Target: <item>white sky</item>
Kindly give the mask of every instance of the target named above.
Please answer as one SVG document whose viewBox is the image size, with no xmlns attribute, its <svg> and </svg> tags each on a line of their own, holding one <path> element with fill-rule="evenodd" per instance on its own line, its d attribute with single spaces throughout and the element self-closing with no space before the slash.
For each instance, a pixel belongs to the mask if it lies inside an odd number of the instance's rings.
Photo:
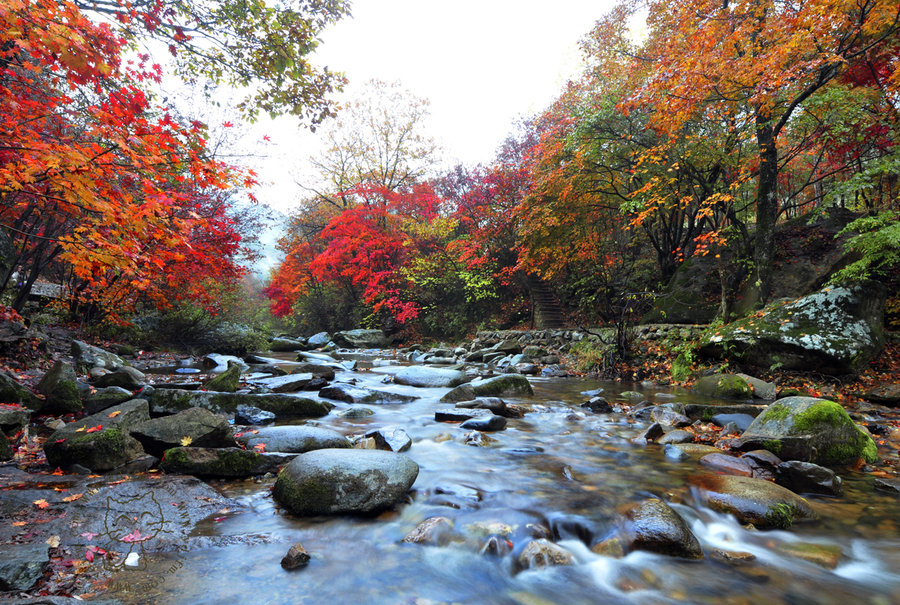
<svg viewBox="0 0 900 605">
<path fill-rule="evenodd" d="M 355 0 L 350 18 L 346 18 L 323 33 L 323 42 L 316 54 L 315 63 L 345 73 L 352 85 L 375 78 L 386 81 L 398 81 L 413 94 L 431 101 L 430 133 L 443 148 L 444 165 L 488 163 L 518 118 L 540 111 L 555 99 L 567 79 L 577 74 L 580 68 L 579 40 L 614 3 L 610 0 L 450 0 Z M 253 129 L 272 139 L 268 157 L 260 159 L 255 167 L 263 184 L 257 193 L 260 200 L 281 211 L 289 211 L 301 190 L 294 184 L 295 176 L 303 171 L 303 161 L 316 151 L 316 136 L 297 128 L 287 117 L 274 121 L 262 120 Z"/>
</svg>

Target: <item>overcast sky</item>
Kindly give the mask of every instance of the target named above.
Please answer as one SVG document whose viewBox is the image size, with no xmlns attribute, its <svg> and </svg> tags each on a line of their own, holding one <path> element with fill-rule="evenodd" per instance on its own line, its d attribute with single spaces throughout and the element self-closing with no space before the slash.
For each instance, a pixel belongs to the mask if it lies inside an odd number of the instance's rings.
<svg viewBox="0 0 900 605">
<path fill-rule="evenodd" d="M 613 4 L 608 0 L 541 0 L 355 0 L 351 16 L 325 31 L 314 62 L 345 73 L 352 84 L 374 79 L 398 81 L 414 95 L 431 100 L 430 134 L 443 146 L 445 164 L 489 162 L 518 117 L 536 113 L 551 103 L 566 81 L 580 70 L 579 40 Z M 261 200 L 282 211 L 289 211 L 299 192 L 292 176 L 302 171 L 303 160 L 315 151 L 316 137 L 298 129 L 285 117 L 273 122 L 266 120 L 254 128 L 272 138 L 268 157 L 256 163 L 263 185 L 258 192 Z"/>
</svg>

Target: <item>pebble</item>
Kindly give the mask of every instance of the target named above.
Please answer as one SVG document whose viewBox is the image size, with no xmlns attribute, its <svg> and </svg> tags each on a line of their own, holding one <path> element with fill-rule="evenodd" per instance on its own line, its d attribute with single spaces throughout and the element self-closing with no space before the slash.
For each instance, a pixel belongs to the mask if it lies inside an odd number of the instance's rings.
<svg viewBox="0 0 900 605">
<path fill-rule="evenodd" d="M 282 568 L 286 570 L 293 570 L 307 566 L 311 558 L 309 554 L 302 545 L 302 544 L 298 542 L 293 545 L 281 561 Z"/>
</svg>

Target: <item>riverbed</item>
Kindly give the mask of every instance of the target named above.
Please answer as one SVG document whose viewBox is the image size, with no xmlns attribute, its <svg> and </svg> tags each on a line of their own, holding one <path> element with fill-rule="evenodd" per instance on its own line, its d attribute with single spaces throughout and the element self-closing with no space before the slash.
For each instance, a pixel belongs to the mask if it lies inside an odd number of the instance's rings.
<svg viewBox="0 0 900 605">
<path fill-rule="evenodd" d="M 367 405 L 375 414 L 352 420 L 335 414 L 350 404 L 337 403 L 331 415 L 304 423 L 331 428 L 349 436 L 389 425 L 402 427 L 414 441 L 408 454 L 421 468 L 407 501 L 376 517 L 295 517 L 279 509 L 269 493 L 275 478 L 211 483 L 214 487 L 240 504 L 197 525 L 182 552 L 152 554 L 149 570 L 119 572 L 106 596 L 128 603 L 375 603 L 398 604 L 462 603 L 495 604 L 596 603 L 835 604 L 900 602 L 900 498 L 874 490 L 871 474 L 839 468 L 845 487 L 843 497 L 807 496 L 819 519 L 784 530 L 758 531 L 698 504 L 687 478 L 706 471 L 694 460 L 669 460 L 658 445 L 639 446 L 629 441 L 648 426 L 622 413 L 594 414 L 578 406 L 597 390 L 612 403 L 624 392 L 637 390 L 649 401 L 712 402 L 682 391 L 578 378 L 531 378 L 534 397 L 503 399 L 530 409 L 522 419 L 510 419 L 505 431 L 478 435 L 433 419 L 439 398 L 449 389 L 416 388 L 382 383 L 386 375 L 368 370 L 384 352 L 361 356 L 358 372 L 339 372 L 335 380 L 419 397 L 409 404 Z M 618 557 L 595 554 L 590 547 L 617 533 L 625 508 L 654 495 L 668 501 L 687 522 L 701 544 L 706 557 L 696 562 L 639 551 Z M 535 536 L 548 537 L 574 555 L 574 565 L 522 570 L 515 564 L 515 555 Z M 446 516 L 454 525 L 453 539 L 443 547 L 404 543 L 401 539 L 427 517 Z M 287 573 L 279 562 L 294 542 L 301 542 L 313 557 L 307 568 Z M 834 568 L 796 556 L 797 546 L 818 545 L 840 553 Z M 749 553 L 752 557 L 724 563 L 715 551 Z"/>
</svg>

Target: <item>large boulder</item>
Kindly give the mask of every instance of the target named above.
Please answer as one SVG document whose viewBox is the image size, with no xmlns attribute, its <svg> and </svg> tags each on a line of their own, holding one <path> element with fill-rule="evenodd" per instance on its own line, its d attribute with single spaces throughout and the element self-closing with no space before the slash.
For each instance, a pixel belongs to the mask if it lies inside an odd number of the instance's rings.
<svg viewBox="0 0 900 605">
<path fill-rule="evenodd" d="M 71 365 L 58 360 L 42 378 L 37 386 L 37 390 L 47 398 L 39 410 L 43 413 L 57 413 L 66 414 L 80 411 L 83 407 L 80 393 L 78 389 L 76 371 Z"/>
<path fill-rule="evenodd" d="M 196 447 L 232 447 L 236 446 L 231 426 L 225 417 L 202 408 L 192 408 L 173 415 L 152 419 L 133 426 L 130 430 L 131 435 L 137 439 L 148 453 L 159 456 L 166 450 L 183 445 L 192 445 Z"/>
<path fill-rule="evenodd" d="M 240 383 L 240 377 L 242 373 L 242 366 L 233 360 L 228 360 L 226 363 L 227 369 L 223 372 L 209 379 L 202 387 L 208 391 L 225 392 L 232 393 L 238 390 Z"/>
<path fill-rule="evenodd" d="M 279 419 L 320 417 L 329 413 L 333 405 L 327 402 L 286 394 L 259 394 L 221 393 L 172 389 L 155 389 L 150 397 L 151 410 L 156 414 L 173 414 L 194 407 L 201 407 L 217 413 L 234 414 L 239 405 L 247 405 L 271 412 Z"/>
<path fill-rule="evenodd" d="M 440 388 L 441 387 L 455 387 L 468 381 L 468 378 L 464 372 L 457 370 L 429 367 L 419 366 L 408 366 L 394 373 L 394 382 L 398 384 L 407 385 L 415 387 Z"/>
<path fill-rule="evenodd" d="M 298 339 L 286 337 L 273 337 L 269 344 L 269 349 L 274 352 L 292 352 L 297 350 L 304 349 L 308 346 L 305 341 Z"/>
<path fill-rule="evenodd" d="M 0 562 L 0 591 L 11 591 L 17 593 L 27 591 L 33 587 L 43 576 L 44 570 L 50 559 L 48 545 L 40 544 L 21 544 L 4 546 L 4 554 Z"/>
<path fill-rule="evenodd" d="M 165 451 L 159 468 L 168 474 L 184 474 L 207 477 L 242 478 L 273 472 L 290 460 L 293 455 L 276 453 L 267 454 L 235 447 L 227 448 L 177 447 Z"/>
<path fill-rule="evenodd" d="M 352 330 L 338 332 L 334 335 L 332 340 L 339 346 L 353 348 L 358 348 L 367 349 L 388 347 L 391 343 L 391 339 L 381 330 L 356 329 Z"/>
<path fill-rule="evenodd" d="M 735 515 L 740 522 L 749 523 L 761 529 L 766 528 L 786 529 L 796 521 L 813 519 L 817 517 L 807 501 L 790 490 L 766 480 L 732 475 L 703 475 L 690 478 L 692 483 L 697 487 L 697 494 L 702 504 L 719 511 Z"/>
<path fill-rule="evenodd" d="M 286 425 L 260 428 L 254 431 L 246 432 L 238 437 L 238 441 L 250 449 L 260 446 L 268 452 L 302 453 L 314 450 L 330 448 L 349 448 L 351 445 L 348 439 L 336 431 L 320 427 L 297 425 Z"/>
<path fill-rule="evenodd" d="M 147 383 L 147 379 L 145 375 L 135 368 L 126 366 L 100 376 L 93 380 L 94 385 L 101 388 L 108 387 L 119 387 L 130 390 L 137 390 Z"/>
<path fill-rule="evenodd" d="M 385 391 L 364 388 L 346 384 L 339 383 L 328 386 L 320 390 L 318 394 L 321 397 L 357 404 L 361 403 L 376 404 L 409 403 L 418 399 L 416 396 L 407 395 Z"/>
<path fill-rule="evenodd" d="M 885 288 L 876 282 L 868 281 L 824 288 L 818 292 L 786 303 L 778 302 L 769 305 L 760 312 L 733 322 L 706 336 L 701 344 L 701 352 L 706 355 L 735 357 L 755 366 L 767 368 L 774 366 L 789 370 L 816 371 L 829 374 L 846 374 L 861 372 L 884 346 L 883 311 L 886 293 Z"/>
<path fill-rule="evenodd" d="M 123 403 L 133 398 L 132 391 L 116 386 L 113 386 L 96 389 L 92 389 L 83 396 L 83 404 L 85 411 L 89 414 L 94 414 L 108 408 L 118 404 Z"/>
<path fill-rule="evenodd" d="M 53 433 L 44 443 L 44 450 L 49 466 L 65 468 L 77 464 L 96 472 L 110 471 L 144 454 L 143 448 L 129 433 L 130 428 L 149 420 L 149 406 L 147 400 L 135 399 L 66 425 Z"/>
<path fill-rule="evenodd" d="M 699 542 L 681 516 L 665 502 L 656 498 L 651 498 L 636 505 L 627 512 L 627 531 L 632 549 L 649 551 L 667 555 L 695 559 L 704 557 Z"/>
<path fill-rule="evenodd" d="M 418 477 L 419 466 L 405 455 L 381 450 L 341 449 L 324 449 L 300 454 L 279 473 L 273 491 L 274 498 L 284 507 L 298 515 L 313 515 L 343 513 L 369 513 L 393 506 L 405 495 Z"/>
<path fill-rule="evenodd" d="M 807 397 L 787 397 L 778 400 L 768 406 L 766 410 L 756 418 L 742 435 L 736 445 L 742 450 L 766 449 L 774 453 L 784 460 L 798 460 L 827 465 L 854 462 L 861 458 L 871 463 L 877 459 L 877 449 L 871 437 L 853 422 L 845 410 L 837 403 L 822 399 Z"/>
<path fill-rule="evenodd" d="M 117 355 L 100 348 L 77 340 L 73 340 L 71 348 L 71 353 L 75 360 L 75 366 L 82 370 L 86 371 L 94 367 L 104 368 L 113 371 L 127 365 L 125 361 Z"/>
<path fill-rule="evenodd" d="M 753 390 L 748 381 L 739 375 L 723 374 L 714 374 L 709 376 L 705 376 L 696 381 L 692 388 L 693 391 L 704 396 L 727 399 L 753 399 Z"/>
<path fill-rule="evenodd" d="M 273 392 L 286 393 L 307 390 L 319 390 L 326 382 L 325 378 L 309 373 L 292 373 L 287 375 L 271 377 L 253 380 L 253 384 L 260 386 Z"/>
</svg>

